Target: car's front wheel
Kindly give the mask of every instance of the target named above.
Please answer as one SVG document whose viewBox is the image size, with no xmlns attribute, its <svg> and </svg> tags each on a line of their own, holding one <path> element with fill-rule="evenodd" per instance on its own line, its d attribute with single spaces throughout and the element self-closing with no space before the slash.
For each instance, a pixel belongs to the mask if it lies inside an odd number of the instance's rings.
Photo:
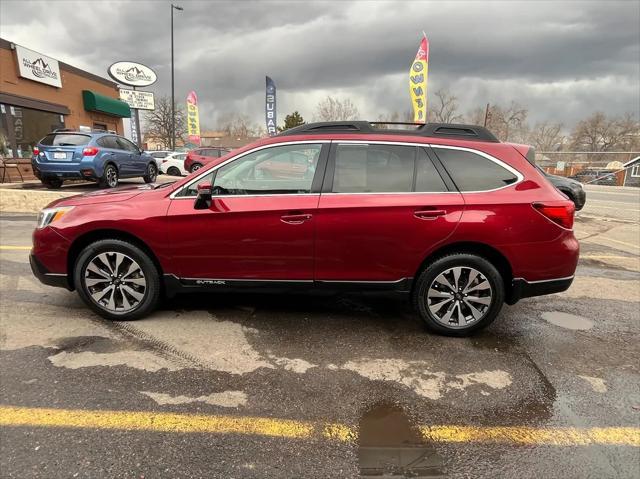
<svg viewBox="0 0 640 479">
<path fill-rule="evenodd" d="M 145 183 L 152 183 L 156 181 L 158 174 L 158 169 L 156 164 L 154 163 L 149 163 L 147 167 L 147 169 L 146 173 L 143 177 Z"/>
<path fill-rule="evenodd" d="M 451 336 L 466 336 L 489 325 L 498 316 L 504 301 L 504 283 L 502 277 L 493 264 L 481 256 L 465 253 L 455 253 L 438 258 L 419 275 L 413 294 L 413 304 L 429 329 L 438 333 Z"/>
<path fill-rule="evenodd" d="M 157 306 L 160 294 L 160 276 L 158 270 L 149 255 L 135 245 L 121 240 L 110 239 L 98 241 L 87 246 L 78 256 L 74 269 L 74 283 L 81 298 L 91 309 L 104 318 L 112 320 L 136 320 L 148 314 Z"/>
</svg>

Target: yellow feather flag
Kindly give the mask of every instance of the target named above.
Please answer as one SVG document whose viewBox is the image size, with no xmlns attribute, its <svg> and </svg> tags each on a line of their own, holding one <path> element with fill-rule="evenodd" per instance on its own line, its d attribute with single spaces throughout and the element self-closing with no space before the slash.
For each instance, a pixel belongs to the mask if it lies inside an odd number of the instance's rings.
<svg viewBox="0 0 640 479">
<path fill-rule="evenodd" d="M 427 103 L 427 89 L 428 67 L 429 44 L 425 34 L 421 42 L 419 49 L 411 66 L 409 77 L 410 94 L 414 115 L 414 122 L 419 123 L 426 123 Z"/>
</svg>

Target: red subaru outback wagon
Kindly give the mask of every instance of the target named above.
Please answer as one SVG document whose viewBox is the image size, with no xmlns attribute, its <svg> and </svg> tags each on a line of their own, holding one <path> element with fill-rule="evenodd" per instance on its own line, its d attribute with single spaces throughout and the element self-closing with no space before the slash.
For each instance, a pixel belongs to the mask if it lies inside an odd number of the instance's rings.
<svg viewBox="0 0 640 479">
<path fill-rule="evenodd" d="M 246 146 L 176 182 L 102 191 L 55 201 L 40 213 L 31 256 L 32 271 L 43 283 L 77 290 L 84 302 L 97 313 L 112 320 L 134 320 L 151 313 L 162 294 L 170 297 L 179 292 L 301 288 L 314 289 L 389 290 L 408 294 L 423 321 L 432 331 L 461 337 L 488 325 L 499 313 L 504 302 L 512 305 L 521 298 L 564 291 L 572 284 L 580 247 L 572 231 L 574 204 L 553 187 L 531 161 L 531 147 L 500 142 L 485 128 L 467 125 L 426 124 L 411 130 L 380 128 L 378 124 L 356 121 L 307 124 Z"/>
</svg>

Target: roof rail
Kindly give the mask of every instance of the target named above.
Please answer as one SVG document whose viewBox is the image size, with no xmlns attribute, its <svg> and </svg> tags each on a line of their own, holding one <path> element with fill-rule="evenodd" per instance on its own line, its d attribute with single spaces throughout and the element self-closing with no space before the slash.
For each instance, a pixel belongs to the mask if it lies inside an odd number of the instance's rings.
<svg viewBox="0 0 640 479">
<path fill-rule="evenodd" d="M 321 122 L 305 124 L 282 132 L 279 136 L 337 133 L 378 134 L 386 134 L 427 137 L 461 139 L 492 142 L 501 142 L 489 130 L 482 126 L 461 124 L 433 123 L 424 124 L 404 122 L 379 122 L 357 121 L 335 121 L 331 122 Z M 382 128 L 378 125 L 393 125 L 416 126 L 412 129 L 392 129 Z"/>
</svg>

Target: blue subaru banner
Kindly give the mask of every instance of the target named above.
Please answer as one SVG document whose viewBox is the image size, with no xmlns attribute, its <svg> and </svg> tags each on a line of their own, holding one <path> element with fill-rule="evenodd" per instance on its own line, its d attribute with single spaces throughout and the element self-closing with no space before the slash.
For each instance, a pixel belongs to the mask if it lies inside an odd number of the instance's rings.
<svg viewBox="0 0 640 479">
<path fill-rule="evenodd" d="M 277 125 L 276 112 L 276 87 L 274 81 L 270 77 L 266 76 L 266 98 L 265 109 L 266 127 L 268 135 L 271 136 L 277 134 L 277 130 L 276 125 Z"/>
</svg>

